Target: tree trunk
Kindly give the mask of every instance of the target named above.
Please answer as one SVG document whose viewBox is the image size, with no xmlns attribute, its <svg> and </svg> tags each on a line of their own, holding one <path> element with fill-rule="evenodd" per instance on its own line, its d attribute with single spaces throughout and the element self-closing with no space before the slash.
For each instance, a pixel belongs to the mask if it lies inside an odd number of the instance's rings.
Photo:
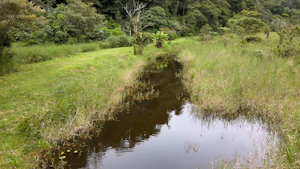
<svg viewBox="0 0 300 169">
<path fill-rule="evenodd" d="M 162 42 L 157 42 L 156 45 L 157 48 L 162 48 Z"/>
<path fill-rule="evenodd" d="M 177 15 L 179 4 L 179 0 L 177 0 L 177 2 L 174 12 L 174 16 L 178 16 Z"/>
</svg>

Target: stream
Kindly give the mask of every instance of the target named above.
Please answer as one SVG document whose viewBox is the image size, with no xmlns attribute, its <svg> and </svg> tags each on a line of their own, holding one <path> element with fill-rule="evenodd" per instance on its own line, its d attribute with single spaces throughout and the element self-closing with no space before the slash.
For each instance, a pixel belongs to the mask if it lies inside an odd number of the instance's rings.
<svg viewBox="0 0 300 169">
<path fill-rule="evenodd" d="M 242 116 L 232 120 L 214 116 L 205 116 L 195 109 L 196 106 L 187 101 L 183 86 L 180 79 L 175 76 L 180 72 L 182 67 L 177 61 L 169 62 L 165 69 L 153 71 L 145 75 L 143 79 L 155 84 L 155 90 L 159 91 L 159 96 L 152 100 L 140 101 L 136 102 L 130 106 L 128 110 L 119 114 L 116 121 L 109 122 L 105 125 L 101 134 L 86 143 L 86 146 L 79 155 L 72 154 L 66 158 L 67 164 L 66 168 L 85 169 L 195 169 L 199 168 L 208 169 L 224 160 L 235 160 L 235 163 L 242 163 L 248 165 L 262 165 L 269 149 L 276 146 L 276 134 L 269 131 L 267 126 L 260 119 L 248 119 Z"/>
</svg>

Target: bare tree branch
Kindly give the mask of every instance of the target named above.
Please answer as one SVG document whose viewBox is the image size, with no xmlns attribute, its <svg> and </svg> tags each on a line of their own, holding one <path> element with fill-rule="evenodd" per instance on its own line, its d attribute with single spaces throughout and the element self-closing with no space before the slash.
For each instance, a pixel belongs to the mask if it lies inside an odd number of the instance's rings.
<svg viewBox="0 0 300 169">
<path fill-rule="evenodd" d="M 135 0 L 133 0 L 132 3 L 126 3 L 124 6 L 124 8 L 126 12 L 129 16 L 132 27 L 133 32 L 136 33 L 141 30 L 142 30 L 141 25 L 141 21 L 142 15 L 145 11 L 145 6 L 146 8 L 147 4 L 142 2 L 135 2 Z"/>
</svg>

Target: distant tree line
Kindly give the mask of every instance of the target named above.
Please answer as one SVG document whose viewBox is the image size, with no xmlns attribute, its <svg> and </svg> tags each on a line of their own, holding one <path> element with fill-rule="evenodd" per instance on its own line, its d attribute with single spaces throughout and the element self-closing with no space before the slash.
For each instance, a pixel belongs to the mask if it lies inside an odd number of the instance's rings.
<svg viewBox="0 0 300 169">
<path fill-rule="evenodd" d="M 131 19 L 124 7 L 138 1 L 132 0 L 37 0 L 21 0 L 23 8 L 20 10 L 20 14 L 25 15 L 31 20 L 29 23 L 21 22 L 11 27 L 9 33 L 12 41 L 28 41 L 30 44 L 48 42 L 61 43 L 70 43 L 83 42 L 106 39 L 111 32 L 122 31 L 131 36 L 137 28 L 132 27 Z M 145 0 L 141 2 L 146 6 L 142 10 L 143 16 L 140 16 L 140 29 L 154 33 L 161 29 L 167 28 L 174 31 L 181 36 L 196 35 L 204 25 L 209 25 L 215 32 L 221 27 L 229 27 L 231 20 L 243 11 L 255 11 L 258 15 L 260 20 L 268 25 L 283 20 L 285 24 L 300 24 L 300 0 L 167 0 L 163 1 L 159 0 Z M 272 25 L 270 28 L 275 31 L 276 26 Z M 2 4 L 9 2 L 11 0 L 6 0 Z M 6 20 L 2 16 L 1 20 Z"/>
<path fill-rule="evenodd" d="M 6 0 L 0 2 L 0 65 L 7 64 L 12 55 L 9 50 L 11 42 L 19 41 L 25 43 L 25 45 L 33 45 L 43 43 L 69 44 L 93 41 L 103 41 L 111 36 L 123 36 L 122 38 L 110 38 L 116 41 L 112 44 L 129 44 L 118 41 L 124 39 L 124 35 L 131 36 L 139 32 L 146 32 L 155 33 L 162 31 L 168 34 L 170 40 L 179 36 L 191 36 L 201 34 L 212 34 L 228 32 L 242 35 L 255 33 L 263 30 L 267 35 L 271 31 L 276 31 L 281 38 L 281 42 L 283 42 L 286 34 L 286 29 L 294 25 L 300 25 L 300 0 L 163 0 L 145 0 L 141 1 L 133 0 Z M 138 9 L 131 13 L 134 8 Z M 144 35 L 148 34 L 139 34 L 139 36 Z"/>
</svg>

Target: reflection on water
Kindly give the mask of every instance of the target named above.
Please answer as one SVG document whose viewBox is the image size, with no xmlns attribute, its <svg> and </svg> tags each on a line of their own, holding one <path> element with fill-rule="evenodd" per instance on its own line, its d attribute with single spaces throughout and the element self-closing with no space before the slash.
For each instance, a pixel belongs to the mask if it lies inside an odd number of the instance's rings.
<svg viewBox="0 0 300 169">
<path fill-rule="evenodd" d="M 259 120 L 248 120 L 242 117 L 230 121 L 221 118 L 205 117 L 198 113 L 193 111 L 193 106 L 189 103 L 184 103 L 181 97 L 183 90 L 181 83 L 175 76 L 175 72 L 179 70 L 180 65 L 176 63 L 172 63 L 163 72 L 149 74 L 147 78 L 152 82 L 161 82 L 155 89 L 160 91 L 160 96 L 152 100 L 137 103 L 130 108 L 128 112 L 124 112 L 119 115 L 118 121 L 110 122 L 105 125 L 103 133 L 90 141 L 81 156 L 71 156 L 67 158 L 69 168 L 110 169 L 180 169 L 211 168 L 212 162 L 219 157 L 234 158 L 236 154 L 246 157 L 251 153 L 258 152 L 254 158 L 260 160 L 266 154 L 265 150 L 256 151 L 262 147 L 266 147 L 272 136 Z"/>
</svg>

